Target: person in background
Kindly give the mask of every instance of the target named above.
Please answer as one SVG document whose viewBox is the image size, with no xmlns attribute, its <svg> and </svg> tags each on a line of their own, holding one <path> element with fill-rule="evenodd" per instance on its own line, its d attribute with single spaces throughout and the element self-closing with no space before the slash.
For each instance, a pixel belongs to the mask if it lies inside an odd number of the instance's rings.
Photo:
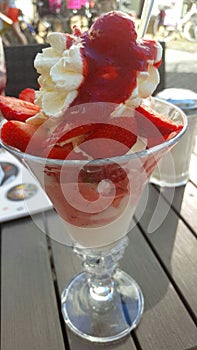
<svg viewBox="0 0 197 350">
<path fill-rule="evenodd" d="M 19 10 L 16 6 L 15 4 L 15 0 L 0 0 L 0 11 L 8 17 L 13 21 L 12 28 L 12 29 L 14 33 L 17 37 L 20 43 L 24 45 L 27 45 L 27 40 L 25 36 L 22 32 L 20 28 L 18 20 Z"/>
</svg>

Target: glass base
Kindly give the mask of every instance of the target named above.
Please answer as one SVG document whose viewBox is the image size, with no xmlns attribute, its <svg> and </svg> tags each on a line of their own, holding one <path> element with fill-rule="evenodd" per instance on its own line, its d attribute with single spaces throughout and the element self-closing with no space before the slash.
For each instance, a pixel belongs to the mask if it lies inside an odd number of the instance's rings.
<svg viewBox="0 0 197 350">
<path fill-rule="evenodd" d="M 84 272 L 74 277 L 70 284 L 65 289 L 62 294 L 62 311 L 65 322 L 71 330 L 80 336 L 90 341 L 103 343 L 117 340 L 125 336 L 138 325 L 144 308 L 144 299 L 140 288 L 136 282 L 127 274 L 121 270 L 117 270 L 113 276 L 114 286 L 111 296 L 111 298 L 97 300 L 92 297 L 88 282 L 88 274 Z"/>
</svg>

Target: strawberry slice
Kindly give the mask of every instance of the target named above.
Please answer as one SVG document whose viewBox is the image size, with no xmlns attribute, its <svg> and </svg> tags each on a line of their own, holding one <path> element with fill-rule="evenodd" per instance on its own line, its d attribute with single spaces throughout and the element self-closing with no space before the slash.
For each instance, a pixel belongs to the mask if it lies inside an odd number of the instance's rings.
<svg viewBox="0 0 197 350">
<path fill-rule="evenodd" d="M 44 150 L 43 155 L 48 158 L 57 159 L 62 159 L 62 160 L 66 159 L 69 154 L 72 150 L 73 149 L 72 144 L 73 143 L 68 143 L 70 144 L 65 145 L 62 147 L 54 145 L 55 146 L 50 147 L 46 147 Z"/>
<path fill-rule="evenodd" d="M 78 183 L 79 189 L 79 191 L 84 198 L 88 201 L 93 202 L 99 199 L 99 194 L 97 190 L 97 188 L 94 184 L 88 183 L 84 183 L 80 182 Z"/>
<path fill-rule="evenodd" d="M 8 145 L 12 147 L 16 148 L 24 152 L 27 150 L 29 154 L 41 155 L 41 144 L 46 136 L 47 131 L 44 128 L 35 126 L 35 125 L 28 124 L 18 121 L 12 120 L 14 121 L 9 121 L 3 125 L 1 132 L 1 137 L 3 142 Z M 31 142 L 29 146 L 29 144 L 30 140 Z M 27 149 L 28 146 L 28 151 Z"/>
<path fill-rule="evenodd" d="M 89 158 L 86 156 L 79 150 L 77 152 L 73 149 L 73 145 L 72 142 L 66 143 L 66 144 L 62 146 L 58 145 L 48 145 L 46 148 L 46 144 L 44 141 L 43 146 L 44 144 L 44 149 L 43 156 L 48 158 L 64 160 L 66 159 L 69 160 L 84 160 Z"/>
<path fill-rule="evenodd" d="M 96 129 L 85 139 L 83 144 L 80 144 L 80 148 L 87 153 L 93 157 L 94 159 L 99 158 L 120 156 L 128 152 L 131 147 L 135 144 L 137 138 L 136 129 L 135 118 L 130 118 L 124 117 L 126 118 L 115 118 L 111 120 L 108 124 L 103 123 L 99 123 L 99 128 Z"/>
<path fill-rule="evenodd" d="M 23 89 L 20 93 L 18 97 L 19 97 L 19 99 L 33 103 L 34 103 L 35 99 L 35 90 L 31 88 L 25 88 L 27 89 Z"/>
<path fill-rule="evenodd" d="M 169 118 L 168 117 L 156 112 L 151 108 L 145 105 L 140 105 L 140 106 L 136 108 L 136 111 L 135 116 L 137 121 L 138 127 L 138 132 L 140 136 L 149 137 L 156 137 L 167 136 L 174 132 L 178 133 L 183 127 L 183 125 L 179 124 L 178 124 Z"/>
<path fill-rule="evenodd" d="M 123 165 L 122 166 L 114 162 L 109 161 L 106 165 L 100 166 L 95 165 L 94 162 L 89 162 L 80 170 L 78 180 L 79 178 L 79 185 L 82 184 L 84 185 L 87 184 L 93 188 L 98 189 L 96 185 L 105 180 L 105 181 L 110 180 L 113 184 L 108 183 L 108 187 L 104 189 L 105 193 L 105 196 L 110 195 L 112 189 L 115 184 L 116 192 L 115 197 L 113 201 L 113 206 L 117 207 L 122 197 L 123 196 L 128 193 L 129 189 L 129 179 L 126 171 Z M 94 196 L 92 198 L 94 201 Z"/>
<path fill-rule="evenodd" d="M 0 109 L 2 114 L 5 119 L 9 120 L 13 120 L 24 121 L 38 113 L 40 111 L 40 107 L 30 102 L 19 99 L 14 97 L 4 96 L 0 96 Z"/>
<path fill-rule="evenodd" d="M 121 117 L 117 118 L 113 118 L 109 123 L 93 123 L 81 124 L 81 120 L 65 122 L 66 121 L 61 122 L 54 131 L 44 143 L 46 156 L 51 158 L 66 159 L 64 158 L 71 159 L 78 155 L 73 152 L 70 153 L 72 147 L 74 148 L 79 146 L 82 151 L 94 158 L 108 157 L 117 156 L 126 153 L 135 143 L 137 138 L 136 133 L 136 122 L 135 118 Z"/>
<path fill-rule="evenodd" d="M 74 146 L 76 146 L 82 142 L 89 135 L 94 131 L 94 129 L 99 127 L 97 123 L 83 124 L 80 119 L 80 121 L 74 122 L 66 122 L 64 121 L 59 124 L 53 132 L 46 140 L 44 144 L 45 148 L 51 148 L 56 145 L 62 147 L 63 145 L 70 144 L 72 141 Z"/>
<path fill-rule="evenodd" d="M 45 148 L 43 155 L 44 156 L 48 158 L 63 160 L 67 159 L 68 160 L 84 160 L 88 158 L 84 156 L 82 152 L 79 151 L 79 152 L 74 151 L 72 143 L 68 143 L 61 147 L 62 146 L 54 145 L 55 146 Z"/>
<path fill-rule="evenodd" d="M 94 165 L 94 162 L 89 162 L 80 170 L 79 177 L 79 182 L 92 183 L 97 183 L 97 184 L 104 179 L 108 179 L 112 181 L 114 183 L 119 183 L 127 179 L 127 174 L 124 168 L 120 165 L 117 163 L 110 161 L 109 160 L 107 164 L 100 167 L 96 165 Z"/>
<path fill-rule="evenodd" d="M 126 132 L 129 132 L 133 134 L 132 139 L 132 143 L 134 143 L 136 142 L 137 134 L 137 126 L 136 119 L 131 117 L 123 116 L 119 116 L 121 117 L 112 118 L 108 123 L 108 124 L 112 124 L 120 127 L 126 130 Z M 128 146 L 130 146 L 131 141 L 129 138 L 129 142 Z M 130 138 L 130 134 L 128 134 L 129 136 Z"/>
</svg>

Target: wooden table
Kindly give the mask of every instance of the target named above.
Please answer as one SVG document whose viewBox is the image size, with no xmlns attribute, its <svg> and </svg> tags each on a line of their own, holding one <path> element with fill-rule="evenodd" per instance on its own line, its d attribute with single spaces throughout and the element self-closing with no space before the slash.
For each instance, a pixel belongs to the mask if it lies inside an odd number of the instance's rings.
<svg viewBox="0 0 197 350">
<path fill-rule="evenodd" d="M 72 250 L 51 240 L 44 235 L 38 227 L 44 225 L 46 229 L 57 229 L 56 220 L 52 212 L 42 213 L 30 219 L 30 217 L 2 224 L 1 229 L 1 302 L 1 350 L 97 350 L 101 349 L 128 350 L 176 350 L 197 349 L 197 333 L 195 325 L 197 310 L 197 245 L 196 241 L 197 231 L 197 176 L 196 172 L 197 152 L 192 155 L 191 168 L 191 178 L 186 186 L 176 188 L 173 201 L 170 207 L 168 202 L 173 190 L 168 188 L 159 189 L 150 184 L 146 189 L 142 203 L 148 198 L 145 212 L 141 217 L 141 204 L 136 212 L 135 218 L 140 217 L 139 223 L 129 234 L 129 245 L 121 262 L 121 267 L 127 272 L 134 277 L 141 287 L 145 298 L 145 310 L 139 326 L 131 335 L 120 341 L 112 344 L 102 345 L 90 343 L 78 337 L 66 328 L 61 315 L 60 304 L 60 295 L 63 288 L 77 272 L 81 270 L 80 260 L 73 254 Z M 150 222 L 158 201 L 158 207 L 154 219 Z"/>
</svg>

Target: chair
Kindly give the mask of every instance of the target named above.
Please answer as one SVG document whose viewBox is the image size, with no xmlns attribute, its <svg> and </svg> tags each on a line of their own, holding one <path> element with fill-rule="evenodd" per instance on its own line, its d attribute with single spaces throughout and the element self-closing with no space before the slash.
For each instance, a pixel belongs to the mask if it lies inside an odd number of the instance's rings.
<svg viewBox="0 0 197 350">
<path fill-rule="evenodd" d="M 7 73 L 7 81 L 5 91 L 6 95 L 11 96 L 18 97 L 20 91 L 27 87 L 35 89 L 38 89 L 38 85 L 37 78 L 38 80 L 38 75 L 34 67 L 34 59 L 37 53 L 43 51 L 41 50 L 49 45 L 45 44 L 31 44 L 24 46 L 15 46 L 5 47 L 4 52 L 5 50 L 5 57 Z"/>
</svg>

